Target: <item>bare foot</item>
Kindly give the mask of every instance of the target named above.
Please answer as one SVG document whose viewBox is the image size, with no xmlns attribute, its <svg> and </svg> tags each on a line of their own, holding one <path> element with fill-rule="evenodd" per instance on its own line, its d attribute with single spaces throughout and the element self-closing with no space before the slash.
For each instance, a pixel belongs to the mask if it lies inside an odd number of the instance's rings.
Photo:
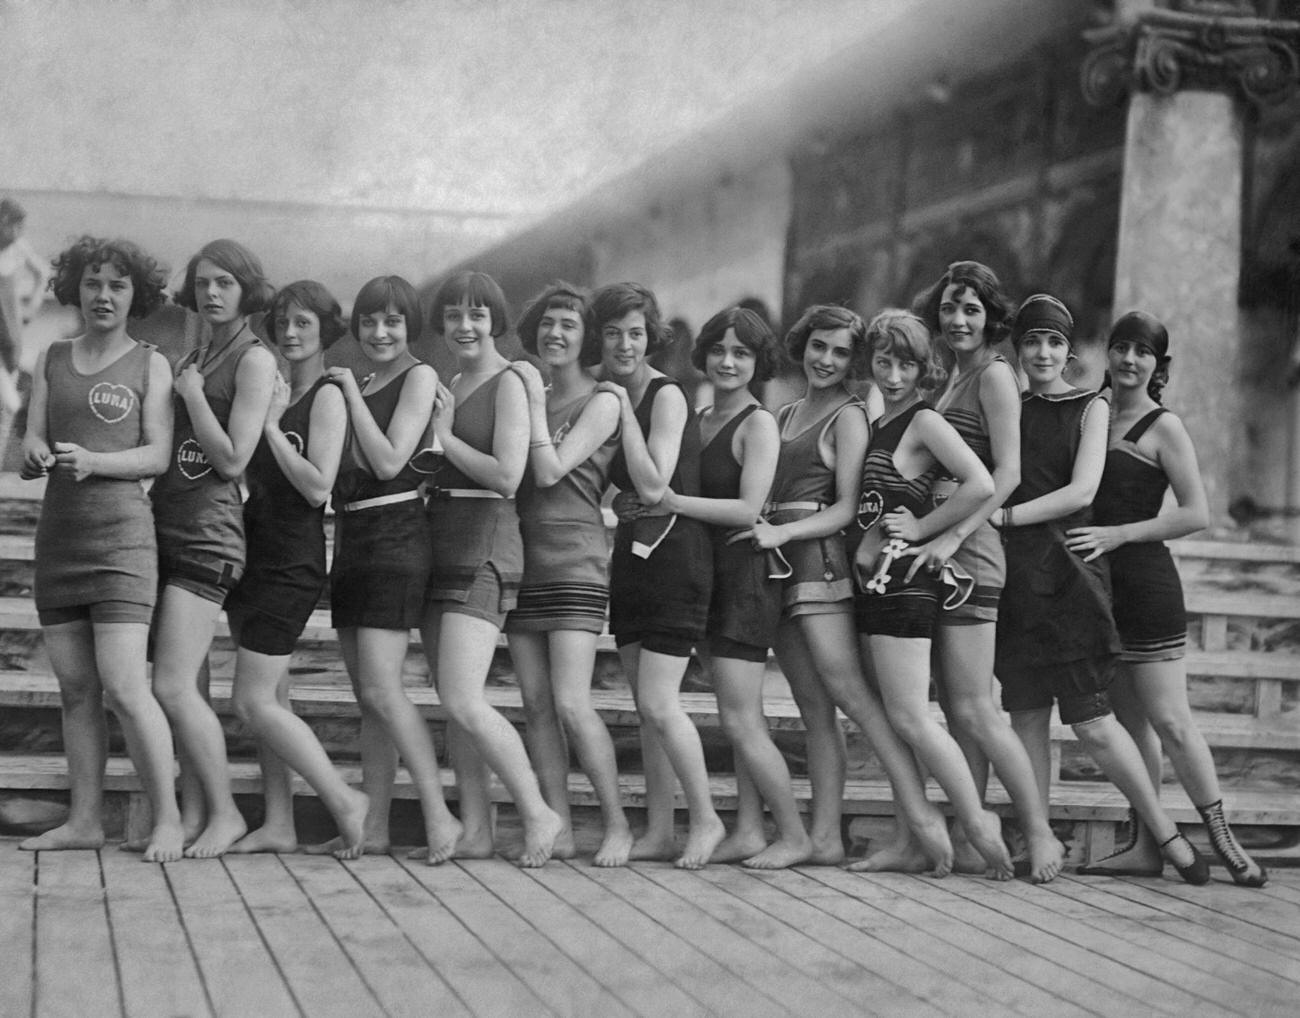
<svg viewBox="0 0 1300 1018">
<path fill-rule="evenodd" d="M 201 835 L 206 827 L 207 819 L 205 810 L 196 810 L 188 811 L 182 808 L 182 824 L 184 843 L 187 848 L 193 844 Z M 133 850 L 143 850 L 141 849 L 129 849 Z"/>
<path fill-rule="evenodd" d="M 805 862 L 809 865 L 840 866 L 846 857 L 846 853 L 842 839 L 838 834 L 827 838 L 820 838 L 816 835 L 812 835 L 812 853 Z"/>
<path fill-rule="evenodd" d="M 545 808 L 535 822 L 525 825 L 525 837 L 524 852 L 518 862 L 519 866 L 526 868 L 536 868 L 544 865 L 552 856 L 557 840 L 564 829 L 564 823 L 561 817 L 549 808 Z"/>
<path fill-rule="evenodd" d="M 744 830 L 736 829 L 720 843 L 710 859 L 710 863 L 733 863 L 748 859 L 762 852 L 768 845 L 764 832 L 760 829 Z"/>
<path fill-rule="evenodd" d="M 930 862 L 929 874 L 939 878 L 949 875 L 953 870 L 956 858 L 954 846 L 949 834 L 945 817 L 936 809 L 932 809 L 925 822 L 912 824 L 911 832 L 913 842 Z"/>
<path fill-rule="evenodd" d="M 173 823 L 160 823 L 155 826 L 143 853 L 143 862 L 164 863 L 177 861 L 183 857 L 184 850 L 183 829 L 179 822 Z"/>
<path fill-rule="evenodd" d="M 203 832 L 185 851 L 185 857 L 201 859 L 218 857 L 229 850 L 231 846 L 247 832 L 246 823 L 237 811 L 230 814 L 220 814 L 210 817 L 208 825 Z"/>
<path fill-rule="evenodd" d="M 473 828 L 465 828 L 456 843 L 453 857 L 457 859 L 488 859 L 494 857 L 496 851 L 493 832 L 490 824 Z"/>
<path fill-rule="evenodd" d="M 277 853 L 292 853 L 298 851 L 298 843 L 295 831 L 291 828 L 286 830 L 280 827 L 263 826 L 249 833 L 229 847 L 229 852 L 233 854 Z"/>
<path fill-rule="evenodd" d="M 750 869 L 765 870 L 783 869 L 800 864 L 812 855 L 812 840 L 805 835 L 793 838 L 782 837 L 753 856 L 742 861 L 742 865 Z"/>
<path fill-rule="evenodd" d="M 602 842 L 592 860 L 592 865 L 603 868 L 620 867 L 626 865 L 629 859 L 633 843 L 633 839 L 630 829 L 625 825 L 607 829 Z"/>
<path fill-rule="evenodd" d="M 634 841 L 629 852 L 629 861 L 668 861 L 677 858 L 676 842 L 671 831 L 665 834 L 647 832 Z"/>
<path fill-rule="evenodd" d="M 446 819 L 430 825 L 426 828 L 427 847 L 425 851 L 425 860 L 428 865 L 439 865 L 447 861 L 457 854 L 465 832 L 464 825 L 456 818 L 447 813 Z M 491 845 L 489 839 L 489 855 Z"/>
<path fill-rule="evenodd" d="M 992 811 L 983 811 L 979 822 L 975 829 L 966 828 L 966 833 L 972 845 L 984 860 L 989 870 L 988 874 L 991 879 L 1002 881 L 1011 879 L 1014 871 L 1010 855 L 1001 833 L 1001 819 Z"/>
<path fill-rule="evenodd" d="M 366 845 L 365 821 L 369 807 L 369 797 L 366 793 L 349 788 L 345 807 L 334 817 L 340 833 L 338 837 L 341 846 L 333 852 L 336 858 L 345 859 L 357 859 L 364 853 Z"/>
<path fill-rule="evenodd" d="M 705 818 L 700 824 L 691 824 L 685 848 L 674 864 L 677 868 L 691 870 L 700 869 L 709 862 L 712 855 L 726 835 L 725 827 L 716 814 Z"/>
<path fill-rule="evenodd" d="M 1051 882 L 1060 873 L 1065 857 L 1065 848 L 1050 830 L 1043 835 L 1028 838 L 1028 844 L 1030 868 L 1029 876 L 1033 883 L 1040 884 Z"/>
<path fill-rule="evenodd" d="M 105 838 L 102 827 L 74 827 L 69 824 L 63 824 L 42 834 L 23 840 L 18 847 L 25 851 L 52 851 L 90 849 L 98 849 L 104 846 Z"/>
<path fill-rule="evenodd" d="M 845 868 L 850 871 L 859 872 L 896 872 L 916 874 L 925 873 L 931 869 L 931 863 L 917 841 L 909 837 L 901 843 L 894 842 L 860 860 L 850 864 Z M 941 876 L 947 875 L 936 870 L 936 875 Z"/>
<path fill-rule="evenodd" d="M 300 848 L 303 853 L 309 855 L 333 855 L 340 858 L 339 853 L 347 850 L 347 845 L 341 835 L 323 843 L 307 845 Z M 367 835 L 363 840 L 360 855 L 385 855 L 390 853 L 391 847 L 389 840 Z"/>
</svg>

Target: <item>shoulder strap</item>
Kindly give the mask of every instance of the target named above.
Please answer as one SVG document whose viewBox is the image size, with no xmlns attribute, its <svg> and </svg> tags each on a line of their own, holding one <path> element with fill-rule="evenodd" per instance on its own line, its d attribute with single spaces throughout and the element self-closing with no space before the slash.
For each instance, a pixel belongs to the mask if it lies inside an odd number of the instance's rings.
<svg viewBox="0 0 1300 1018">
<path fill-rule="evenodd" d="M 1134 443 L 1138 441 L 1163 413 L 1167 412 L 1167 408 L 1158 406 L 1133 425 L 1123 437 L 1123 441 Z"/>
</svg>

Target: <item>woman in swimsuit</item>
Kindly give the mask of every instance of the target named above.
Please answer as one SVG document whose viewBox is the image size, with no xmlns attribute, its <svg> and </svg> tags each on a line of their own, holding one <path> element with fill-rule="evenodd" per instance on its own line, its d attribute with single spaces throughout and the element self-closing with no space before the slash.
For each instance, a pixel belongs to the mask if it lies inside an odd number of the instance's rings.
<svg viewBox="0 0 1300 1018">
<path fill-rule="evenodd" d="M 596 392 L 596 382 L 587 369 L 600 362 L 600 341 L 591 316 L 590 295 L 568 283 L 554 283 L 527 307 L 516 330 L 526 351 L 540 358 L 550 383 L 527 361 L 513 364 L 527 388 L 531 420 L 530 470 L 518 492 L 518 507 L 524 550 L 524 571 L 516 608 L 507 617 L 506 630 L 526 713 L 525 740 L 547 802 L 565 822 L 554 853 L 562 858 L 574 852 L 568 797 L 569 754 L 566 738 L 573 741 L 579 760 L 599 798 L 605 833 L 592 862 L 600 867 L 625 865 L 633 840 L 621 803 L 614 746 L 608 731 L 592 703 L 591 688 L 599 634 L 604 630 L 608 595 L 609 548 L 601 502 L 619 440 L 619 402 L 612 394 Z"/>
<path fill-rule="evenodd" d="M 1154 788 L 1160 788 L 1162 751 L 1169 755 L 1179 780 L 1203 818 L 1214 849 L 1236 883 L 1251 887 L 1264 886 L 1267 872 L 1241 848 L 1227 821 L 1212 755 L 1190 712 L 1185 668 L 1186 616 L 1180 579 L 1164 541 L 1192 534 L 1208 525 L 1208 505 L 1191 440 L 1179 418 L 1161 406 L 1159 396 L 1168 376 L 1168 334 L 1162 323 L 1139 310 L 1121 317 L 1111 329 L 1107 356 L 1115 401 L 1104 470 L 1093 508 L 1094 524 L 1069 530 L 1067 546 L 1090 561 L 1104 554 L 1110 560 L 1114 616 L 1122 646 L 1120 676 L 1111 691 L 1116 713 L 1141 750 Z M 1094 873 L 1158 875 L 1164 863 L 1161 832 L 1133 819 L 1127 845 L 1087 869 Z M 1176 506 L 1161 512 L 1165 492 L 1171 488 Z"/>
<path fill-rule="evenodd" d="M 456 355 L 459 370 L 448 386 L 440 385 L 432 426 L 438 449 L 428 490 L 427 531 L 432 548 L 432 564 L 421 631 L 432 674 L 449 717 L 449 742 L 459 786 L 464 836 L 460 851 L 465 856 L 488 856 L 494 852 L 486 764 L 506 785 L 524 825 L 524 846 L 516 862 L 525 867 L 540 867 L 550 858 L 564 827 L 563 819 L 545 803 L 522 741 L 512 725 L 485 700 L 485 685 L 504 621 L 515 605 L 525 562 L 514 497 L 527 463 L 530 426 L 529 405 L 524 384 L 495 344 L 508 330 L 506 302 L 498 283 L 485 273 L 463 272 L 444 282 L 433 299 L 434 328 Z"/>
</svg>

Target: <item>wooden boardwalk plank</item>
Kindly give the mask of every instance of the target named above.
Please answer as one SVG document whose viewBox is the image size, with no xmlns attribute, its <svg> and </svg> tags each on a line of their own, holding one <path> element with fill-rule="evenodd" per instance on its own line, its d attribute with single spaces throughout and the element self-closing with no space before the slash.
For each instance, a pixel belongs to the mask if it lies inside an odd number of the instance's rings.
<svg viewBox="0 0 1300 1018">
<path fill-rule="evenodd" d="M 471 1012 L 477 1015 L 541 1015 L 550 1013 L 540 1000 L 420 879 L 421 875 L 413 865 L 410 872 L 395 858 L 369 858 L 347 866 L 426 960 L 438 972 Z M 430 884 L 437 878 L 430 873 Z"/>
<path fill-rule="evenodd" d="M 1193 993 L 1224 1013 L 1241 1013 L 1242 997 L 1233 977 L 1239 974 L 1239 966 L 1216 953 L 1204 951 L 1195 945 L 1169 936 L 1161 930 L 1158 923 L 1142 924 L 1120 914 L 1101 912 L 1087 902 L 1086 887 L 1066 882 L 1058 888 L 1040 887 L 1017 881 L 1006 884 L 1007 893 L 1048 910 L 1075 935 L 1087 927 L 1108 938 L 1117 950 L 1130 955 L 1121 944 L 1142 944 L 1151 971 Z"/>
<path fill-rule="evenodd" d="M 1028 963 L 1022 952 L 998 938 L 972 937 L 966 928 L 951 923 L 946 915 L 923 902 L 918 886 L 930 883 L 916 876 L 855 874 L 840 870 L 816 871 L 822 884 L 840 891 L 846 900 L 855 898 L 901 924 L 905 935 L 891 939 L 891 944 L 915 958 L 930 960 L 934 967 L 981 992 L 993 995 L 1004 1007 L 1026 1015 L 1082 1016 L 1090 1013 L 1073 1002 L 1069 992 L 1062 992 L 1061 982 L 1039 964 Z"/>
<path fill-rule="evenodd" d="M 760 873 L 733 867 L 711 867 L 699 872 L 697 879 L 709 882 L 713 895 L 728 895 L 770 917 L 775 949 L 809 975 L 853 1001 L 866 1012 L 888 1015 L 893 1014 L 924 1015 L 945 1013 L 928 985 L 906 985 L 907 980 L 899 978 L 907 967 L 907 958 L 892 945 L 881 941 L 862 923 L 830 915 L 803 896 L 810 890 L 814 898 L 826 890 L 795 871 Z M 783 943 L 793 930 L 797 934 L 794 944 Z"/>
<path fill-rule="evenodd" d="M 642 878 L 641 883 L 629 883 L 622 872 L 615 875 L 593 867 L 591 877 L 720 963 L 741 980 L 748 983 L 791 1012 L 824 1015 L 861 1014 L 860 1002 L 851 1002 L 786 962 L 782 952 L 774 953 L 753 938 L 758 933 L 757 927 L 772 921 L 739 903 L 718 915 L 711 912 L 688 888 L 681 895 L 663 885 L 670 878 L 660 871 L 673 869 L 661 863 L 634 866 L 632 872 Z M 687 874 L 701 895 L 709 886 L 695 874 Z"/>
<path fill-rule="evenodd" d="M 561 1015 L 632 1015 L 631 1011 L 590 973 L 574 962 L 497 895 L 496 881 L 503 878 L 503 862 L 498 859 L 466 860 L 454 865 L 433 868 L 406 861 L 407 870 L 436 896 L 440 902 L 458 917 L 490 950 L 554 1012 Z"/>
<path fill-rule="evenodd" d="M 98 857 L 95 851 L 38 852 L 37 856 L 35 972 L 35 1018 L 78 1018 L 89 1015 L 122 1015 L 120 988 Z"/>
<path fill-rule="evenodd" d="M 283 856 L 283 862 L 307 894 L 387 1014 L 395 1016 L 470 1015 L 466 1006 L 371 895 L 364 883 L 364 873 L 372 861 L 382 868 L 392 865 L 387 857 L 360 860 L 351 870 L 329 856 Z"/>
<path fill-rule="evenodd" d="M 276 855 L 229 855 L 223 860 L 226 870 L 246 905 L 299 1008 L 312 1018 L 378 1018 L 385 1013 L 303 890 Z"/>
<path fill-rule="evenodd" d="M 786 1014 L 786 1010 L 744 982 L 738 981 L 733 973 L 686 942 L 676 931 L 647 917 L 625 899 L 610 892 L 608 883 L 596 880 L 597 873 L 615 880 L 614 871 L 602 871 L 580 864 L 548 865 L 545 872 L 546 882 L 562 898 L 635 955 L 657 970 L 664 980 L 664 1001 L 682 1006 L 682 1011 L 667 1010 L 663 1013 L 695 1015 L 700 1007 L 708 1015 L 767 1018 Z M 635 868 L 619 870 L 626 880 L 635 873 Z"/>
<path fill-rule="evenodd" d="M 167 871 L 161 866 L 144 863 L 139 855 L 108 848 L 100 852 L 108 910 L 112 926 L 127 1016 L 164 1015 L 212 1015 L 211 1005 L 173 897 Z M 160 959 L 165 959 L 165 969 L 160 969 Z"/>
<path fill-rule="evenodd" d="M 35 940 L 34 926 L 36 855 L 17 850 L 15 841 L 0 842 L 0 943 L 3 947 L 0 965 L 0 1015 L 28 1016 L 32 1013 L 34 984 L 33 977 L 33 964 Z"/>
<path fill-rule="evenodd" d="M 1094 892 L 1114 896 L 1120 909 L 1133 908 L 1155 911 L 1167 917 L 1164 926 L 1174 934 L 1221 951 L 1237 960 L 1296 982 L 1296 994 L 1300 996 L 1300 948 L 1292 938 L 1244 921 L 1236 915 L 1210 909 L 1196 902 L 1161 893 L 1162 883 L 1134 878 L 1110 879 L 1066 877 L 1073 880 L 1085 881 Z M 1237 910 L 1250 909 L 1250 899 L 1245 897 Z M 1278 883 L 1275 875 L 1270 884 Z M 1099 902 L 1097 907 L 1110 907 Z"/>
<path fill-rule="evenodd" d="M 951 882 L 944 887 L 969 899 L 986 902 L 995 897 L 997 908 L 1009 917 L 1044 934 L 1058 934 L 1066 938 L 1088 967 L 1111 963 L 1136 975 L 1143 988 L 1137 992 L 1153 1006 L 1177 1014 L 1203 1014 L 1213 1009 L 1212 998 L 1197 992 L 1198 972 L 1185 973 L 1186 979 L 1174 973 L 1174 967 L 1164 960 L 1146 952 L 1135 952 L 1109 933 L 1100 931 L 1082 923 L 1068 922 L 1047 904 L 1057 905 L 1058 899 L 1052 896 L 1017 894 L 1021 888 L 1037 891 L 1032 885 L 1008 882 L 993 889 L 979 885 L 993 882 L 963 880 Z"/>
<path fill-rule="evenodd" d="M 675 987 L 665 987 L 663 975 L 617 941 L 557 893 L 550 881 L 551 874 L 562 868 L 558 860 L 556 865 L 530 870 L 512 867 L 503 872 L 493 872 L 490 881 L 492 892 L 575 963 L 584 968 L 632 1012 L 650 1018 L 664 1014 L 700 1013 L 699 1005 Z"/>
<path fill-rule="evenodd" d="M 1295 902 L 1268 893 L 1253 893 L 1224 880 L 1215 880 L 1211 884 L 1198 888 L 1163 880 L 1158 886 L 1161 893 L 1195 904 L 1219 914 L 1234 915 L 1244 922 L 1287 938 L 1296 945 L 1294 949 L 1300 957 L 1300 909 Z"/>
<path fill-rule="evenodd" d="M 1253 989 L 1252 1006 L 1275 1007 L 1294 998 L 1300 987 L 1293 979 L 1277 975 L 1243 957 L 1233 949 L 1237 944 L 1231 934 L 1224 932 L 1215 937 L 1194 935 L 1198 928 L 1195 924 L 1171 919 L 1170 915 L 1155 908 L 1120 899 L 1080 879 L 1062 877 L 1044 889 L 1067 898 L 1081 906 L 1073 918 L 1109 932 L 1135 946 L 1212 974 L 1226 986 L 1226 996 L 1217 1003 L 1231 1009 L 1240 1004 L 1240 985 L 1248 981 Z M 1263 955 L 1258 949 L 1246 948 Z"/>
<path fill-rule="evenodd" d="M 273 958 L 258 931 L 241 896 L 220 860 L 188 860 L 166 867 L 169 881 L 214 1011 L 219 1018 L 240 1018 L 251 1014 L 273 1018 L 296 1016 L 300 1013 Z"/>
</svg>

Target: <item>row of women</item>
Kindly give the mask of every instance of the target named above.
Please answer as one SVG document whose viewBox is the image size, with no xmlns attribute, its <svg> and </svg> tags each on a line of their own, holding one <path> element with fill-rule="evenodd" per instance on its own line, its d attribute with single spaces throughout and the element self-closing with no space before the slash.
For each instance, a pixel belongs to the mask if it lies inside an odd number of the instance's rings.
<svg viewBox="0 0 1300 1018">
<path fill-rule="evenodd" d="M 594 864 L 669 858 L 685 869 L 728 860 L 763 869 L 844 861 L 841 815 L 847 756 L 837 709 L 858 725 L 889 775 L 897 807 L 897 834 L 855 868 L 1012 877 L 1017 866 L 983 797 L 991 763 L 1014 800 L 1025 840 L 1023 871 L 1040 883 L 1059 873 L 1064 851 L 1048 823 L 1052 705 L 1133 806 L 1128 843 L 1086 871 L 1158 875 L 1167 861 L 1190 883 L 1206 882 L 1209 868 L 1158 802 L 1162 748 L 1204 818 L 1212 845 L 1236 882 L 1258 887 L 1266 877 L 1228 828 L 1209 750 L 1190 719 L 1182 663 L 1185 621 L 1178 576 L 1162 542 L 1205 526 L 1206 503 L 1187 431 L 1157 400 L 1169 361 L 1166 330 L 1142 312 L 1121 317 L 1109 338 L 1110 391 L 1085 393 L 1064 380 L 1073 324 L 1063 303 L 1040 293 L 1015 310 L 986 266 L 957 262 L 908 311 L 886 310 L 867 323 L 843 306 L 810 307 L 784 339 L 807 384 L 803 397 L 771 414 L 752 393 L 775 370 L 780 346 L 762 317 L 735 306 L 702 327 L 692 357 L 712 385 L 713 405 L 695 412 L 680 386 L 646 360 L 670 340 L 653 293 L 632 282 L 586 291 L 555 283 L 529 304 L 516 333 L 549 376 L 498 351 L 509 326 L 505 297 L 489 275 L 463 272 L 437 291 L 430 324 L 456 354 L 459 372 L 446 383 L 410 350 L 426 323 L 418 294 L 399 276 L 374 278 L 355 296 L 350 325 L 372 373 L 325 367 L 324 351 L 350 327 L 324 286 L 303 280 L 273 292 L 253 254 L 229 239 L 210 243 L 191 259 L 177 301 L 204 318 L 211 338 L 177 365 L 129 337 L 127 323 L 165 300 L 160 267 L 132 243 L 83 238 L 55 261 L 54 294 L 82 311 L 84 334 L 51 347 L 39 363 L 24 449 L 26 474 L 50 476 L 37 537 L 36 605 L 62 693 L 72 795 L 67 823 L 22 845 L 39 850 L 103 844 L 104 698 L 116 712 L 154 808 L 146 859 L 296 849 L 290 774 L 300 773 L 332 813 L 340 835 L 326 847 L 344 858 L 389 849 L 389 804 L 399 758 L 420 795 L 430 863 L 494 853 L 489 771 L 505 783 L 524 826 L 521 866 L 575 853 L 566 791 L 571 745 L 600 800 L 604 831 Z M 288 709 L 288 658 L 327 582 L 323 509 L 330 498 L 337 518 L 329 584 L 332 619 L 361 712 L 362 789 L 346 785 L 307 725 Z M 250 834 L 231 794 L 222 729 L 206 698 L 204 661 L 223 604 L 237 649 L 233 704 L 261 744 L 266 822 Z M 613 743 L 590 698 L 594 657 L 607 618 L 637 699 L 646 785 L 646 829 L 635 838 L 621 804 Z M 716 814 L 700 739 L 678 696 L 691 652 L 708 656 L 722 726 L 734 749 L 739 805 L 730 833 Z M 773 646 L 805 722 L 812 803 L 807 827 L 763 715 L 764 665 Z M 448 810 L 431 733 L 401 684 L 410 628 L 418 628 L 444 710 L 460 810 Z M 524 739 L 483 695 L 497 637 L 505 630 L 526 709 Z M 612 482 L 619 523 L 610 564 L 600 503 Z M 259 310 L 287 369 L 287 382 L 248 321 Z M 926 773 L 940 784 L 957 818 L 952 830 L 923 788 Z M 690 813 L 686 841 L 677 842 L 673 806 L 678 782 Z M 1010 335 L 1028 390 L 996 349 Z M 847 384 L 868 372 L 876 385 L 865 402 Z M 932 670 L 948 726 L 928 706 Z M 179 806 L 173 779 L 173 732 L 182 765 Z M 994 672 L 1012 722 L 994 704 Z"/>
</svg>

